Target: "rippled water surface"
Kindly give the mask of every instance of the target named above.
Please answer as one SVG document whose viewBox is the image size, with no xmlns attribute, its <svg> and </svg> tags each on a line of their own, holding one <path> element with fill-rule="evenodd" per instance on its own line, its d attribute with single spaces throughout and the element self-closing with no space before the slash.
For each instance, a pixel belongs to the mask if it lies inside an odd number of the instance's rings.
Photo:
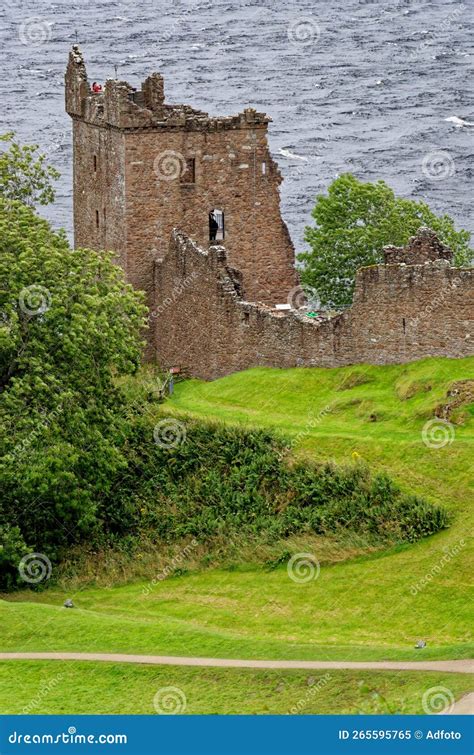
<svg viewBox="0 0 474 755">
<path fill-rule="evenodd" d="M 471 0 L 463 3 L 452 0 L 325 0 L 321 2 L 268 0 L 190 0 L 183 2 L 98 0 L 94 2 L 5 2 L 0 13 L 2 82 L 1 130 L 15 129 L 23 142 L 38 142 L 62 175 L 55 205 L 43 210 L 54 223 L 72 231 L 72 155 L 69 117 L 64 113 L 63 78 L 69 47 L 77 39 L 85 55 L 90 79 L 103 80 L 117 74 L 137 87 L 148 73 L 158 70 L 165 75 L 167 102 L 185 102 L 214 114 L 232 114 L 250 105 L 271 114 L 270 145 L 285 177 L 282 192 L 283 213 L 298 249 L 303 248 L 302 235 L 317 193 L 324 191 L 334 177 L 347 170 L 366 180 L 385 179 L 401 195 L 425 200 L 436 210 L 449 212 L 459 225 L 474 231 L 474 224 L 469 211 L 473 162 L 474 109 L 472 83 L 474 8 Z"/>
</svg>

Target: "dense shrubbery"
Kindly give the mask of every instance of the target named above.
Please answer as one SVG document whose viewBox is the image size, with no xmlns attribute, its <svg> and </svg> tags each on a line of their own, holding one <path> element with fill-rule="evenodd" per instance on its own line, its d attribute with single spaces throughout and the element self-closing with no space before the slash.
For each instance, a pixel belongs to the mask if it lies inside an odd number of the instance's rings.
<svg viewBox="0 0 474 755">
<path fill-rule="evenodd" d="M 233 533 L 259 535 L 271 540 L 304 531 L 325 534 L 345 529 L 392 541 L 413 541 L 447 526 L 446 512 L 418 497 L 404 494 L 394 482 L 384 475 L 371 476 L 364 464 L 345 468 L 330 464 L 320 465 L 300 464 L 292 468 L 281 459 L 285 449 L 283 441 L 264 431 L 252 431 L 191 421 L 187 423 L 186 440 L 175 448 L 167 449 L 154 444 L 148 423 L 138 420 L 128 440 L 129 452 L 133 465 L 120 484 L 119 494 L 113 503 L 113 517 L 121 529 L 145 527 L 155 532 L 157 537 L 169 542 L 189 536 L 204 540 Z"/>
<path fill-rule="evenodd" d="M 0 587 L 7 590 L 15 586 L 19 580 L 18 567 L 22 557 L 29 551 L 18 527 L 5 525 L 0 527 Z"/>
<path fill-rule="evenodd" d="M 123 462 L 98 484 L 93 513 L 89 508 L 88 528 L 82 533 L 71 529 L 68 538 L 63 527 L 57 524 L 57 508 L 53 493 L 48 491 L 49 503 L 38 510 L 33 507 L 16 512 L 12 499 L 9 510 L 12 520 L 22 522 L 22 531 L 8 528 L 3 560 L 0 553 L 1 586 L 6 589 L 12 585 L 15 563 L 24 552 L 22 533 L 29 546 L 59 560 L 65 555 L 67 546 L 85 540 L 93 547 L 139 543 L 143 535 L 158 542 L 173 543 L 193 537 L 212 548 L 213 540 L 236 536 L 271 543 L 297 533 L 336 534 L 354 532 L 380 543 L 415 541 L 448 525 L 447 512 L 418 497 L 405 494 L 385 475 L 372 476 L 367 468 L 360 464 L 346 468 L 330 464 L 321 465 L 301 464 L 290 466 L 285 459 L 285 446 L 282 440 L 264 431 L 253 431 L 192 421 L 186 422 L 186 439 L 175 447 L 167 448 L 156 445 L 150 420 L 140 414 L 129 417 L 127 434 L 118 434 L 112 447 Z M 60 445 L 42 449 L 48 480 L 61 460 L 56 457 Z M 78 507 L 79 497 L 72 496 L 74 513 Z M 41 491 L 41 483 L 37 479 L 37 492 Z"/>
</svg>

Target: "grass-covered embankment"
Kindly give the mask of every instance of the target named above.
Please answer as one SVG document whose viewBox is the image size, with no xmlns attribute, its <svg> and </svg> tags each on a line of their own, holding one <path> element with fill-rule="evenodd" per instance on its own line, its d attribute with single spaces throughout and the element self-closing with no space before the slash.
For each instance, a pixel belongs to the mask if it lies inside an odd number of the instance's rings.
<svg viewBox="0 0 474 755">
<path fill-rule="evenodd" d="M 469 536 L 472 531 L 474 424 L 472 404 L 459 407 L 452 413 L 453 437 L 439 449 L 424 444 L 421 431 L 439 406 L 449 403 L 447 392 L 453 384 L 474 378 L 474 359 L 456 360 L 435 359 L 403 366 L 346 368 L 339 370 L 253 370 L 210 383 L 191 381 L 179 384 L 172 400 L 150 412 L 150 425 L 172 411 L 186 423 L 188 415 L 256 428 L 270 429 L 291 439 L 291 456 L 324 462 L 330 458 L 341 464 L 366 462 L 373 473 L 386 472 L 407 492 L 414 492 L 452 513 L 451 527 L 428 538 L 341 561 L 355 551 L 338 549 L 330 537 L 301 533 L 290 537 L 285 548 L 291 552 L 311 552 L 321 563 L 320 577 L 298 585 L 289 578 L 285 561 L 269 570 L 258 555 L 236 543 L 227 552 L 228 569 L 214 568 L 212 554 L 208 561 L 209 569 L 185 573 L 197 566 L 192 556 L 179 565 L 183 573 L 158 581 L 151 590 L 149 580 L 121 586 L 112 586 L 131 573 L 128 567 L 111 579 L 101 573 L 102 561 L 95 568 L 107 589 L 76 583 L 39 593 L 25 592 L 10 595 L 8 602 L 0 602 L 1 650 L 64 650 L 141 652 L 224 657 L 363 660 L 409 660 L 468 657 L 472 654 L 471 609 L 467 596 L 473 570 Z M 334 706 L 317 712 L 348 712 L 341 680 L 335 694 L 322 690 L 317 698 Z M 261 710 L 255 701 L 253 676 L 238 676 L 242 696 L 255 703 L 253 713 Z M 412 679 L 420 694 L 428 686 L 423 673 Z M 75 592 L 76 610 L 62 609 L 62 601 Z M 78 683 L 82 695 L 86 692 L 90 670 Z M 428 643 L 421 652 L 412 647 L 420 637 Z M 202 670 L 195 670 L 196 679 L 216 678 Z M 285 706 L 273 695 L 278 712 L 285 712 Z M 232 671 L 222 670 L 223 677 L 236 681 Z M 367 696 L 361 692 L 354 697 L 359 705 Z M 202 685 L 199 705 L 206 707 Z M 140 563 L 141 551 L 134 554 L 135 565 Z M 134 381 L 133 390 L 141 392 L 139 381 Z M 205 712 L 213 712 L 212 696 Z M 442 682 L 434 678 L 430 687 Z"/>
<path fill-rule="evenodd" d="M 392 713 L 423 714 L 423 693 L 441 685 L 457 699 L 469 690 L 469 677 L 461 674 L 398 672 L 335 672 L 269 671 L 130 666 L 125 664 L 73 662 L 0 662 L 0 714 L 155 714 L 154 698 L 160 710 L 160 690 L 172 687 L 171 699 L 183 714 L 325 714 Z"/>
</svg>

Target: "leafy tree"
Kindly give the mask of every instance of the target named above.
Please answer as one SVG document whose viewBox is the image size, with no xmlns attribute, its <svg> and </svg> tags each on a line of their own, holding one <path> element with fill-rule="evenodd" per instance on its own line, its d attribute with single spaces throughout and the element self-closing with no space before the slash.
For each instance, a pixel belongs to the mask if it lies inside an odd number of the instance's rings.
<svg viewBox="0 0 474 755">
<path fill-rule="evenodd" d="M 0 525 L 0 590 L 8 590 L 14 587 L 19 580 L 18 566 L 22 558 L 29 550 L 24 540 L 18 527 L 8 525 L 4 526 Z"/>
<path fill-rule="evenodd" d="M 403 246 L 421 225 L 427 226 L 437 233 L 441 241 L 449 246 L 454 252 L 456 265 L 471 265 L 473 251 L 468 247 L 470 235 L 466 230 L 456 231 L 452 219 L 446 215 L 438 218 L 425 203 L 395 197 L 393 190 L 381 180 L 376 183 L 363 183 L 350 174 L 344 174 L 332 182 L 326 195 L 318 195 L 312 214 L 316 225 L 306 227 L 305 238 L 312 250 L 298 255 L 306 264 L 302 274 L 303 284 L 316 290 L 323 305 L 336 308 L 348 307 L 352 300 L 356 270 L 361 267 L 380 263 L 383 258 L 383 246 L 390 245 Z"/>
<path fill-rule="evenodd" d="M 125 282 L 122 270 L 113 263 L 110 253 L 71 249 L 63 232 L 57 233 L 27 205 L 0 196 L 0 485 L 2 492 L 0 503 L 0 526 L 17 524 L 25 541 L 35 547 L 46 548 L 51 558 L 55 549 L 77 541 L 97 527 L 101 517 L 101 502 L 117 473 L 125 465 L 120 438 L 125 419 L 121 396 L 114 383 L 117 375 L 133 372 L 139 363 L 146 310 L 141 295 Z"/>
<path fill-rule="evenodd" d="M 54 168 L 45 164 L 46 157 L 42 154 L 36 155 L 39 145 L 20 145 L 14 140 L 15 132 L 9 132 L 0 136 L 0 141 L 10 145 L 0 153 L 0 193 L 6 198 L 19 200 L 31 206 L 36 204 L 45 205 L 54 201 L 55 191 L 51 181 L 60 177 L 59 172 Z"/>
</svg>

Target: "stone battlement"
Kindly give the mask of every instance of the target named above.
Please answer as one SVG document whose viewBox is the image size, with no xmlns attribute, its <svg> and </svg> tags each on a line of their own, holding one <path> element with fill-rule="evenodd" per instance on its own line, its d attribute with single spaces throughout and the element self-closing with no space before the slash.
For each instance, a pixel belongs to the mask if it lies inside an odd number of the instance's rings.
<svg viewBox="0 0 474 755">
<path fill-rule="evenodd" d="M 165 104 L 164 80 L 161 74 L 154 73 L 147 77 L 138 90 L 125 81 L 108 79 L 102 92 L 93 92 L 89 83 L 84 59 L 78 46 L 74 45 L 70 53 L 65 78 L 65 92 L 66 110 L 70 116 L 98 126 L 122 129 L 165 129 L 195 131 L 216 131 L 238 129 L 266 128 L 271 119 L 265 114 L 249 108 L 233 116 L 214 117 L 203 111 L 197 110 L 188 105 Z"/>
</svg>

